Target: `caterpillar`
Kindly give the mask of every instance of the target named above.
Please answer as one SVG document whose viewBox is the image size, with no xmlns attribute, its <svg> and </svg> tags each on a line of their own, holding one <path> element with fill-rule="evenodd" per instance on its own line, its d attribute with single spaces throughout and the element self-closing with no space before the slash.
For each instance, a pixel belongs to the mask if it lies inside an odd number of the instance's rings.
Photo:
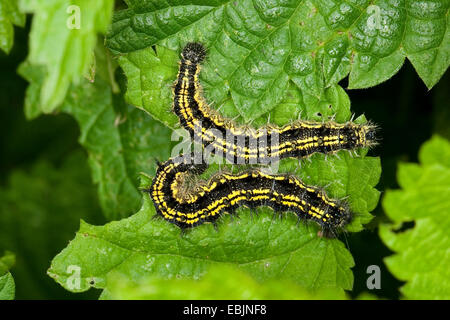
<svg viewBox="0 0 450 320">
<path fill-rule="evenodd" d="M 220 154 L 232 163 L 245 164 L 268 163 L 289 157 L 304 158 L 316 153 L 335 153 L 340 150 L 353 150 L 359 148 L 370 147 L 376 144 L 375 132 L 376 126 L 371 124 L 339 123 L 333 121 L 323 122 L 303 121 L 299 120 L 281 127 L 269 126 L 258 129 L 245 126 L 238 126 L 232 121 L 224 118 L 207 104 L 202 95 L 202 88 L 199 82 L 200 63 L 206 58 L 206 51 L 202 44 L 193 42 L 186 45 L 182 51 L 177 79 L 173 87 L 174 98 L 173 111 L 178 117 L 181 125 L 190 133 L 191 139 L 199 141 L 214 154 Z"/>
<path fill-rule="evenodd" d="M 181 155 L 170 159 L 159 165 L 154 179 L 150 188 L 143 191 L 150 194 L 156 208 L 157 213 L 166 220 L 182 228 L 191 228 L 206 222 L 213 222 L 226 212 L 231 214 L 240 206 L 255 208 L 259 206 L 269 206 L 277 212 L 293 212 L 300 218 L 317 222 L 322 227 L 322 231 L 325 236 L 334 235 L 334 230 L 341 228 L 350 222 L 352 216 L 347 206 L 339 201 L 330 199 L 323 191 L 318 188 L 306 185 L 298 178 L 293 175 L 287 174 L 268 175 L 257 169 L 251 169 L 235 174 L 221 172 L 213 176 L 206 182 L 188 190 L 182 186 L 190 177 L 200 175 L 208 168 L 208 164 L 203 161 L 199 164 L 195 164 L 193 153 L 189 155 Z"/>
<path fill-rule="evenodd" d="M 154 179 L 149 189 L 144 189 L 150 196 L 154 203 L 158 215 L 181 228 L 191 228 L 207 222 L 214 222 L 225 213 L 232 214 L 240 206 L 255 208 L 259 206 L 269 206 L 276 212 L 293 212 L 301 219 L 316 221 L 320 225 L 324 236 L 333 236 L 335 230 L 343 227 L 351 221 L 352 215 L 346 204 L 340 201 L 331 199 L 321 189 L 304 184 L 299 178 L 289 174 L 267 174 L 258 169 L 249 169 L 237 174 L 219 172 L 207 181 L 189 185 L 189 178 L 201 175 L 209 166 L 202 158 L 199 164 L 193 154 L 176 156 L 159 165 Z M 375 133 L 376 127 L 371 124 L 356 124 L 351 121 L 343 124 L 332 122 L 297 121 L 282 127 L 268 126 L 259 129 L 243 126 L 238 126 L 232 121 L 224 118 L 207 104 L 201 93 L 202 89 L 199 82 L 200 63 L 206 58 L 206 49 L 199 43 L 188 43 L 182 51 L 177 79 L 173 88 L 174 96 L 173 111 L 178 116 L 181 126 L 188 130 L 192 140 L 200 140 L 204 147 L 212 149 L 213 153 L 220 154 L 233 163 L 267 163 L 289 157 L 304 158 L 318 152 L 327 154 L 339 151 L 374 146 L 376 142 Z"/>
</svg>

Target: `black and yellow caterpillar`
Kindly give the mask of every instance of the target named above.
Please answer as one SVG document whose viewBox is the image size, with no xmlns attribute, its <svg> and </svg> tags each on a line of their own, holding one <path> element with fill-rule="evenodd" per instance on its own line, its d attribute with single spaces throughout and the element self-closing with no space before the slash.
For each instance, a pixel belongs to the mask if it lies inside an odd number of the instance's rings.
<svg viewBox="0 0 450 320">
<path fill-rule="evenodd" d="M 323 191 L 317 188 L 305 185 L 301 180 L 294 176 L 288 174 L 270 175 L 254 169 L 244 171 L 238 174 L 224 173 L 218 173 L 205 183 L 194 187 L 183 185 L 190 175 L 198 175 L 204 172 L 208 166 L 205 162 L 196 165 L 192 154 L 187 156 L 183 155 L 170 159 L 159 166 L 150 189 L 146 190 L 152 198 L 158 213 L 165 219 L 182 228 L 197 226 L 205 222 L 213 222 L 224 213 L 232 213 L 241 205 L 253 208 L 260 206 L 268 206 L 279 212 L 292 211 L 300 218 L 310 219 L 320 224 L 323 230 L 332 232 L 336 229 L 342 227 L 350 221 L 351 215 L 347 207 L 338 201 L 329 199 Z"/>
<path fill-rule="evenodd" d="M 326 235 L 333 234 L 336 229 L 345 226 L 351 219 L 352 215 L 345 203 L 328 198 L 326 194 L 318 188 L 306 185 L 294 175 L 270 175 L 256 169 L 247 170 L 238 174 L 219 172 L 208 181 L 192 186 L 186 186 L 190 176 L 200 175 L 208 166 L 201 155 L 201 161 L 196 163 L 194 154 L 176 156 L 159 165 L 151 187 L 145 191 L 149 193 L 160 216 L 182 228 L 190 228 L 206 222 L 213 222 L 224 213 L 232 213 L 241 205 L 249 207 L 268 206 L 279 212 L 293 211 L 298 217 L 315 221 L 321 226 Z M 183 127 L 189 131 L 192 139 L 200 140 L 205 148 L 210 147 L 234 163 L 266 163 L 288 157 L 304 158 L 316 153 L 334 153 L 340 150 L 353 150 L 357 148 L 369 147 L 375 144 L 375 125 L 348 123 L 297 121 L 279 128 L 270 126 L 259 129 L 238 126 L 211 109 L 202 96 L 198 77 L 200 70 L 200 63 L 204 60 L 206 52 L 200 43 L 188 43 L 182 51 L 178 75 L 174 88 L 174 100 L 173 109 Z"/>
<path fill-rule="evenodd" d="M 334 153 L 340 150 L 351 150 L 359 148 L 369 147 L 375 144 L 375 126 L 368 124 L 357 124 L 350 122 L 342 124 L 332 121 L 328 122 L 296 121 L 281 127 L 268 126 L 259 129 L 243 126 L 238 126 L 232 121 L 225 119 L 208 105 L 202 95 L 198 76 L 201 68 L 200 63 L 205 59 L 205 49 L 200 43 L 189 43 L 183 48 L 177 79 L 174 88 L 174 99 L 173 110 L 178 117 L 182 126 L 189 131 L 191 138 L 202 142 L 204 147 L 208 147 L 215 153 L 223 156 L 232 163 L 245 164 L 268 163 L 289 157 L 304 158 L 318 152 L 323 153 Z"/>
</svg>

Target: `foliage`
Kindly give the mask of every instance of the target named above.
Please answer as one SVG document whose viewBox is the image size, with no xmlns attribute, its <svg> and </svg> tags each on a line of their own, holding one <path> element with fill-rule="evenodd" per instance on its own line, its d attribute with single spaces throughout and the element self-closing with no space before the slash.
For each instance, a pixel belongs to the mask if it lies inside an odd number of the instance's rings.
<svg viewBox="0 0 450 320">
<path fill-rule="evenodd" d="M 217 231 L 210 225 L 201 226 L 184 234 L 176 227 L 161 219 L 154 219 L 154 205 L 138 188 L 150 185 L 158 161 L 165 161 L 176 148 L 178 120 L 171 110 L 172 100 L 171 87 L 177 73 L 180 50 L 189 41 L 200 41 L 207 47 L 208 53 L 199 78 L 207 101 L 222 114 L 242 124 L 259 127 L 268 123 L 282 125 L 298 119 L 346 122 L 353 118 L 346 88 L 357 89 L 375 86 L 393 77 L 408 59 L 428 89 L 434 88 L 450 64 L 449 0 L 345 0 L 195 0 L 125 0 L 127 8 L 118 1 L 113 15 L 113 0 L 7 0 L 0 3 L 0 48 L 7 53 L 12 49 L 13 39 L 13 25 L 25 26 L 25 13 L 32 13 L 28 56 L 16 71 L 29 82 L 25 96 L 24 113 L 31 123 L 44 124 L 42 113 L 51 113 L 56 120 L 69 115 L 79 127 L 79 143 L 87 153 L 90 175 L 85 156 L 70 152 L 64 141 L 51 146 L 65 156 L 57 161 L 41 155 L 7 168 L 0 176 L 8 179 L 0 182 L 0 249 L 12 250 L 18 256 L 13 279 L 7 268 L 0 269 L 0 297 L 13 298 L 15 279 L 19 296 L 44 297 L 59 295 L 62 289 L 49 278 L 45 282 L 40 279 L 53 256 L 48 274 L 67 291 L 82 292 L 92 287 L 104 289 L 101 298 L 179 298 L 222 297 L 280 299 L 345 298 L 344 290 L 353 290 L 354 276 L 351 269 L 358 262 L 341 240 L 318 237 L 318 226 L 310 223 L 299 225 L 291 213 L 278 220 L 267 207 L 254 212 L 241 208 L 237 219 L 221 218 Z M 406 298 L 448 298 L 445 221 L 445 202 L 436 201 L 445 191 L 447 142 L 435 137 L 420 152 L 421 166 L 401 164 L 398 179 L 403 190 L 388 192 L 383 202 L 386 213 L 394 224 L 380 226 L 380 237 L 396 253 L 385 261 L 392 274 L 408 283 L 401 289 Z M 372 220 L 383 184 L 377 186 L 381 173 L 380 157 L 367 156 L 368 150 L 360 150 L 354 155 L 341 151 L 335 156 L 314 155 L 309 161 L 286 159 L 279 163 L 279 171 L 294 173 L 306 183 L 324 188 L 331 197 L 346 200 L 355 216 L 345 231 L 350 236 L 365 229 L 368 223 L 376 229 L 383 213 L 378 209 L 376 219 Z M 411 113 L 406 105 L 389 136 L 373 154 L 386 154 L 385 145 L 411 128 L 401 120 Z M 381 108 L 372 101 L 366 104 L 357 103 L 356 92 L 352 97 L 352 108 L 374 114 Z M 3 151 L 34 147 L 17 138 L 11 139 Z M 73 286 L 73 265 L 80 268 L 80 287 Z M 415 227 L 404 232 L 395 231 L 405 221 L 415 221 Z M 6 109 L 18 99 L 2 88 L 0 93 L 6 93 Z M 13 136 L 21 129 L 10 123 L 3 132 Z M 28 49 L 16 39 L 14 47 L 23 54 Z M 66 122 L 58 120 L 61 136 L 65 137 Z M 74 239 L 62 250 L 77 228 L 79 219 L 83 219 Z M 395 146 L 397 156 L 405 151 L 403 143 Z M 5 73 L 0 80 L 10 84 L 11 73 Z M 379 121 L 382 126 L 392 116 L 386 114 Z M 354 121 L 361 123 L 368 121 L 363 114 Z M 432 125 L 421 121 L 416 130 Z M 78 30 L 76 23 L 79 8 L 81 23 Z M 38 129 L 27 135 L 40 135 Z M 7 56 L 0 52 L 0 63 Z M 364 292 L 362 298 L 374 297 Z M 382 88 L 393 87 L 391 81 Z M 437 116 L 444 123 L 445 116 Z"/>
<path fill-rule="evenodd" d="M 113 50 L 122 53 L 133 52 L 156 44 L 171 49 L 178 49 L 185 41 L 201 40 L 208 47 L 210 56 L 203 79 L 206 84 L 210 99 L 220 105 L 229 98 L 228 91 L 231 91 L 232 102 L 246 121 L 265 113 L 282 99 L 289 80 L 293 81 L 302 92 L 320 97 L 324 87 L 334 85 L 350 73 L 350 88 L 362 88 L 372 86 L 388 79 L 400 69 L 407 56 L 429 89 L 437 82 L 450 63 L 449 49 L 450 33 L 447 26 L 449 1 L 444 0 L 422 1 L 378 1 L 358 0 L 342 1 L 304 0 L 256 1 L 247 0 L 237 1 L 222 0 L 212 1 L 170 1 L 162 2 L 130 0 L 128 9 L 116 13 L 106 44 Z M 137 87 L 131 86 L 131 90 L 136 91 Z"/>
<path fill-rule="evenodd" d="M 154 277 L 143 279 L 136 284 L 125 278 L 113 274 L 108 281 L 110 290 L 103 292 L 102 299 L 147 299 L 192 300 L 240 300 L 297 299 L 301 300 L 322 299 L 344 299 L 347 297 L 337 290 L 329 289 L 323 289 L 313 293 L 286 281 L 268 281 L 263 284 L 257 282 L 251 277 L 235 268 L 227 266 L 212 267 L 201 280 L 183 280 L 179 279 L 163 280 L 158 277 Z"/>
<path fill-rule="evenodd" d="M 93 57 L 92 51 L 97 40 L 97 32 L 105 32 L 110 22 L 113 5 L 113 0 L 20 0 L 22 12 L 34 13 L 30 39 L 30 51 L 28 59 L 32 64 L 41 66 L 45 72 L 45 76 L 40 93 L 40 99 L 41 111 L 48 113 L 53 111 L 57 106 L 63 102 L 71 82 L 77 83 L 83 75 L 87 73 Z M 69 15 L 75 15 L 79 12 L 80 18 L 80 26 L 76 25 L 75 21 L 68 19 Z"/>
<path fill-rule="evenodd" d="M 70 114 L 76 119 L 80 126 L 81 134 L 79 140 L 88 152 L 94 182 L 98 184 L 98 189 L 101 206 L 106 217 L 111 220 L 127 216 L 140 207 L 140 195 L 138 189 L 138 175 L 140 171 L 155 173 L 155 158 L 167 158 L 170 145 L 167 142 L 170 132 L 160 124 L 136 108 L 128 106 L 121 101 L 119 97 L 113 95 L 112 90 L 108 83 L 99 76 L 93 83 L 86 80 L 76 86 L 71 87 L 63 104 L 60 109 Z M 41 89 L 42 74 L 39 68 L 27 62 L 20 66 L 19 73 L 30 82 L 26 97 L 26 112 L 30 115 L 35 115 L 39 113 L 39 103 L 35 103 Z"/>
<path fill-rule="evenodd" d="M 387 215 L 393 221 L 393 225 L 381 225 L 380 230 L 380 236 L 387 246 L 396 253 L 385 259 L 388 268 L 396 277 L 407 282 L 400 290 L 407 299 L 450 299 L 450 278 L 448 249 L 450 245 L 450 238 L 448 232 L 450 225 L 450 142 L 437 135 L 423 145 L 419 153 L 420 164 L 408 163 L 400 163 L 398 171 L 398 181 L 402 190 L 389 190 L 382 202 Z M 413 227 L 405 230 L 395 231 L 408 222 L 413 222 Z"/>
<path fill-rule="evenodd" d="M 13 277 L 9 271 L 10 268 L 14 265 L 15 261 L 15 257 L 13 253 L 6 251 L 3 257 L 0 257 L 0 300 L 10 300 L 14 299 L 15 293 L 15 285 Z"/>
<path fill-rule="evenodd" d="M 14 30 L 13 25 L 15 25 L 23 27 L 25 24 L 25 15 L 19 11 L 17 0 L 5 0 L 0 3 L 0 48 L 7 53 L 9 53 L 12 47 L 14 38 Z"/>
</svg>

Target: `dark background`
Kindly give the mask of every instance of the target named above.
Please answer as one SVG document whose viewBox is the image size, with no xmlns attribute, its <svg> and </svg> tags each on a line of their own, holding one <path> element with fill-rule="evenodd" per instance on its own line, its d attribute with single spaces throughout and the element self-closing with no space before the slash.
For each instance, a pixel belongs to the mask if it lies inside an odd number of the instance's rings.
<svg viewBox="0 0 450 320">
<path fill-rule="evenodd" d="M 99 292 L 94 290 L 81 294 L 73 294 L 66 291 L 45 274 L 51 260 L 73 237 L 79 225 L 80 217 L 92 223 L 104 223 L 98 204 L 95 187 L 90 180 L 86 154 L 78 143 L 79 129 L 74 119 L 64 114 L 44 115 L 32 121 L 26 121 L 24 114 L 24 97 L 28 83 L 15 72 L 19 64 L 26 59 L 30 20 L 28 16 L 26 28 L 15 28 L 14 47 L 8 56 L 0 50 L 0 199 L 12 196 L 6 190 L 13 188 L 10 179 L 13 172 L 22 172 L 25 178 L 33 175 L 33 168 L 38 161 L 50 164 L 61 176 L 39 176 L 47 193 L 55 194 L 55 198 L 64 196 L 68 178 L 76 179 L 83 192 L 82 198 L 92 202 L 89 207 L 81 208 L 75 217 L 51 217 L 50 212 L 56 208 L 51 204 L 40 204 L 45 215 L 47 209 L 51 221 L 64 221 L 66 227 L 58 232 L 57 238 L 51 235 L 43 224 L 26 226 L 30 219 L 25 215 L 13 225 L 18 236 L 12 238 L 0 233 L 0 252 L 5 249 L 15 252 L 18 262 L 12 271 L 16 279 L 16 299 L 36 299 L 97 298 Z M 419 146 L 436 133 L 449 138 L 450 130 L 448 126 L 450 115 L 448 108 L 450 81 L 448 72 L 430 92 L 420 79 L 410 63 L 406 61 L 399 73 L 389 80 L 373 88 L 362 90 L 348 90 L 353 110 L 357 115 L 364 113 L 367 118 L 379 125 L 381 141 L 379 146 L 370 151 L 371 155 L 381 156 L 382 176 L 377 188 L 382 191 L 398 187 L 395 178 L 398 161 L 417 161 Z M 375 218 L 364 232 L 348 235 L 348 247 L 355 260 L 353 298 L 366 290 L 367 265 L 379 265 L 382 271 L 381 290 L 374 290 L 370 292 L 382 298 L 398 298 L 400 282 L 392 277 L 381 260 L 391 254 L 378 237 L 376 226 L 385 219 L 380 203 L 374 212 Z M 27 211 L 11 202 L 0 214 L 19 215 Z M 80 171 L 67 175 L 64 170 L 72 170 L 66 159 L 75 153 L 82 163 L 74 162 Z M 36 238 L 44 241 L 46 248 L 40 252 L 34 252 Z M 341 82 L 342 87 L 347 88 L 347 78 Z"/>
</svg>

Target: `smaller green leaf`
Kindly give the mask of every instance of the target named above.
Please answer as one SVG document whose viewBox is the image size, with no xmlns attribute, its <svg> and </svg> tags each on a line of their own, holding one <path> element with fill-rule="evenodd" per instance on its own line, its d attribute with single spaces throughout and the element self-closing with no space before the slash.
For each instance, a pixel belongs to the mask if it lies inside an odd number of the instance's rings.
<svg viewBox="0 0 450 320">
<path fill-rule="evenodd" d="M 375 295 L 371 293 L 364 291 L 366 292 L 363 292 L 356 297 L 356 300 L 379 300 L 379 298 Z"/>
<path fill-rule="evenodd" d="M 448 232 L 450 225 L 450 142 L 442 138 L 436 136 L 423 145 L 419 153 L 420 165 L 406 164 L 400 164 L 398 177 L 402 189 L 387 192 L 383 200 L 383 206 L 387 215 L 395 223 L 391 225 L 381 225 L 380 230 L 380 235 L 385 244 L 396 253 L 384 260 L 391 272 L 399 279 L 408 282 L 400 289 L 405 297 L 411 299 L 450 299 L 450 276 L 448 248 L 450 247 L 450 237 Z M 414 227 L 402 232 L 397 232 L 395 227 L 409 221 L 414 221 Z"/>
<path fill-rule="evenodd" d="M 1 257 L 0 258 L 0 276 L 2 276 L 6 274 L 11 268 L 15 263 L 15 256 L 12 252 L 6 251 L 4 255 Z"/>
<path fill-rule="evenodd" d="M 180 279 L 166 280 L 156 277 L 149 277 L 142 279 L 136 283 L 118 274 L 113 274 L 108 277 L 109 288 L 102 293 L 101 299 L 115 299 L 126 300 L 133 299 L 184 300 L 252 300 L 285 299 L 307 300 L 318 299 L 346 299 L 345 294 L 341 291 L 332 288 L 319 290 L 312 292 L 285 280 L 274 280 L 263 282 L 258 282 L 249 275 L 234 267 L 225 266 L 219 266 L 211 267 L 205 275 L 200 280 L 192 280 Z"/>
<path fill-rule="evenodd" d="M 437 136 L 429 142 L 423 145 L 419 154 L 419 159 L 422 164 L 428 166 L 436 164 L 438 165 L 442 165 L 446 167 L 450 167 L 450 148 L 447 147 L 447 141 L 443 138 Z"/>
<path fill-rule="evenodd" d="M 40 96 L 43 82 L 45 78 L 45 67 L 33 65 L 27 60 L 20 64 L 17 70 L 18 74 L 20 75 L 29 82 L 29 84 L 26 90 L 24 111 L 26 119 L 31 120 L 37 117 L 41 114 L 41 105 Z"/>
<path fill-rule="evenodd" d="M 11 267 L 15 264 L 15 256 L 12 252 L 6 251 L 3 257 L 0 257 L 0 300 L 13 300 L 15 295 L 15 285 L 13 277 L 9 271 Z"/>
<path fill-rule="evenodd" d="M 109 86 L 101 79 L 97 79 L 93 84 L 86 81 L 70 91 L 62 109 L 75 117 L 79 124 L 81 130 L 80 143 L 88 150 L 90 163 L 94 182 L 99 184 L 100 203 L 107 218 L 111 220 L 128 216 L 140 207 L 141 195 L 137 188 L 139 183 L 139 172 L 143 171 L 154 174 L 156 165 L 155 159 L 165 159 L 169 156 L 168 152 L 170 145 L 169 130 L 138 109 L 125 105 L 120 111 L 114 111 L 113 98 Z"/>
<path fill-rule="evenodd" d="M 41 89 L 40 102 L 41 111 L 47 113 L 51 112 L 63 102 L 71 83 L 77 83 L 83 75 L 87 72 L 92 60 L 98 32 L 106 32 L 112 13 L 114 1 L 110 0 L 99 0 L 95 1 L 85 0 L 21 0 L 20 4 L 23 11 L 34 14 L 30 37 L 30 53 L 28 59 L 34 65 L 44 66 L 45 76 Z"/>
<path fill-rule="evenodd" d="M 166 125 L 171 128 L 175 128 L 178 123 L 178 119 L 175 114 L 171 112 L 172 100 L 172 95 L 171 86 L 176 78 L 178 56 L 176 52 L 156 45 L 156 52 L 151 48 L 136 51 L 126 55 L 119 57 L 118 61 L 128 78 L 126 97 L 127 102 L 144 110 Z"/>
<path fill-rule="evenodd" d="M 81 133 L 79 141 L 88 152 L 94 182 L 99 184 L 99 195 L 101 206 L 106 217 L 111 220 L 127 216 L 140 207 L 141 197 L 137 189 L 139 182 L 138 176 L 141 171 L 151 173 L 155 172 L 155 160 L 163 160 L 169 158 L 170 138 L 170 130 L 140 110 L 125 104 L 119 95 L 112 95 L 113 78 L 109 78 L 108 74 L 103 74 L 91 82 L 84 79 L 79 85 L 71 87 L 64 102 L 60 108 L 74 117 L 79 124 Z M 40 114 L 40 102 L 39 97 L 43 79 L 43 69 L 26 61 L 19 66 L 18 72 L 31 83 L 27 89 L 25 103 L 25 112 L 28 118 L 33 118 Z M 107 59 L 104 52 L 99 57 L 103 59 Z"/>
<path fill-rule="evenodd" d="M 7 53 L 9 53 L 12 47 L 14 39 L 14 29 L 13 24 L 24 28 L 25 22 L 25 14 L 21 12 L 18 7 L 18 0 L 2 0 L 0 3 L 0 48 Z"/>
<path fill-rule="evenodd" d="M 430 90 L 439 80 L 447 69 L 450 64 L 450 17 L 449 12 L 450 2 L 447 0 L 431 0 L 429 1 L 406 1 L 405 3 L 408 14 L 405 30 L 404 45 L 408 58 L 411 62 L 419 75 Z"/>
<path fill-rule="evenodd" d="M 90 68 L 90 77 L 87 78 L 92 82 L 95 82 L 95 77 L 99 76 L 106 82 L 110 84 L 112 92 L 115 94 L 119 94 L 121 90 L 120 89 L 119 85 L 116 81 L 115 76 L 115 72 L 118 66 L 117 59 L 113 59 L 108 49 L 102 43 L 98 42 L 95 48 L 94 52 L 95 52 L 92 64 Z"/>
<path fill-rule="evenodd" d="M 12 275 L 8 271 L 4 276 L 0 276 L 0 300 L 13 300 L 15 296 L 15 285 L 14 280 Z"/>
</svg>

